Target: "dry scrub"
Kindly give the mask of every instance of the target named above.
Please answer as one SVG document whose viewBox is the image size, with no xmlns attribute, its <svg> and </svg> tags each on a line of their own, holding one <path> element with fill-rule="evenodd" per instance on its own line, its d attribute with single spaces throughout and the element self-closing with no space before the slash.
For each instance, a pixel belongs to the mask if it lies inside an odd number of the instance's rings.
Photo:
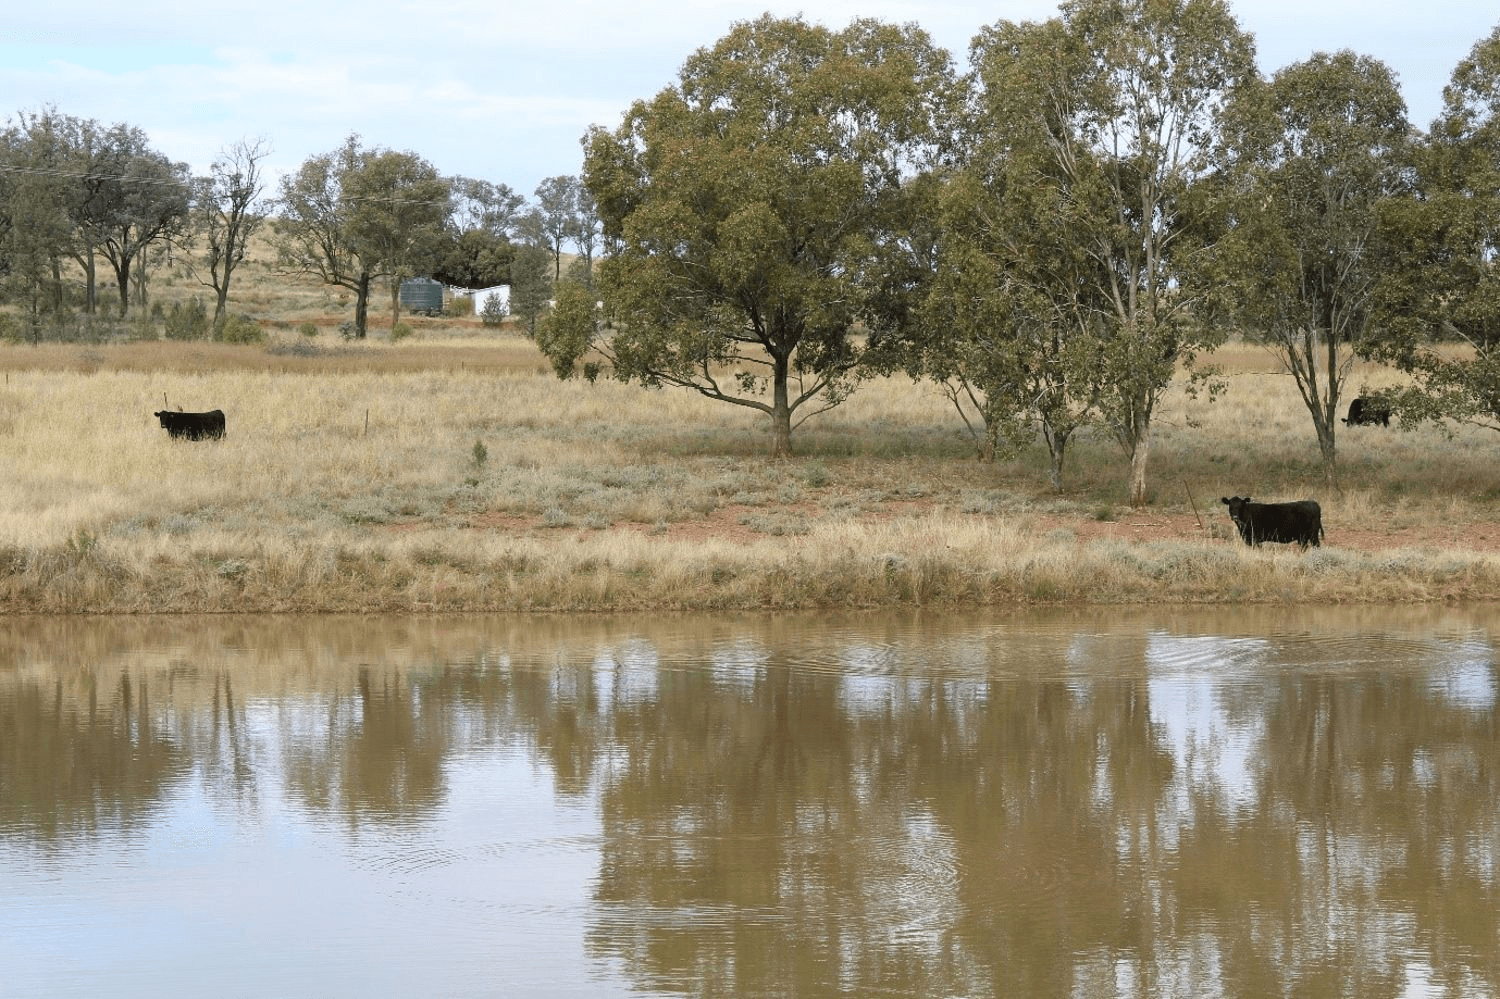
<svg viewBox="0 0 1500 999">
<path fill-rule="evenodd" d="M 452 611 L 1176 602 L 1423 601 L 1490 598 L 1500 592 L 1500 527 L 1493 508 L 1500 493 L 1499 439 L 1482 431 L 1351 429 L 1340 432 L 1345 492 L 1325 489 L 1307 413 L 1268 355 L 1251 347 L 1223 353 L 1230 389 L 1217 403 L 1174 396 L 1159 421 L 1151 471 L 1157 496 L 1143 514 L 1123 507 L 1124 459 L 1102 432 L 1083 436 L 1068 459 L 1066 494 L 1048 492 L 1040 450 L 982 465 L 938 391 L 903 379 L 880 380 L 798 430 L 799 458 L 769 461 L 764 427 L 749 413 L 679 392 L 557 381 L 528 342 L 512 334 L 452 337 L 434 329 L 403 343 L 312 347 L 287 335 L 265 347 L 161 343 L 0 349 L 0 609 L 7 612 Z M 1219 495 L 1320 499 L 1329 537 L 1323 550 L 1248 549 L 1231 538 Z M 164 404 L 227 411 L 229 437 L 219 444 L 170 441 L 150 414 Z M 1374 369 L 1355 376 L 1380 385 L 1392 376 Z"/>
</svg>

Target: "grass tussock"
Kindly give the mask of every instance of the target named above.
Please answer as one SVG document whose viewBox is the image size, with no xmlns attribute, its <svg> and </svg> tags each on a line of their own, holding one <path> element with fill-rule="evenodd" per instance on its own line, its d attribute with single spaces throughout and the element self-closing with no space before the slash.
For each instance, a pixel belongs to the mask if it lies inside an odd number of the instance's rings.
<svg viewBox="0 0 1500 999">
<path fill-rule="evenodd" d="M 206 531 L 181 543 L 165 537 L 122 539 L 80 535 L 54 546 L 0 548 L 0 607 L 26 613 L 275 612 L 718 609 L 1164 602 L 1407 602 L 1481 598 L 1500 588 L 1500 559 L 1463 553 L 1314 551 L 1305 556 L 1286 551 L 1256 551 L 1213 541 L 1143 543 L 1035 539 L 1014 522 L 988 522 L 937 515 L 887 524 L 819 527 L 790 545 L 771 539 L 753 542 L 664 540 L 629 532 L 549 539 L 437 530 L 410 532 L 396 539 L 343 537 L 300 540 Z"/>
<path fill-rule="evenodd" d="M 530 343 L 512 333 L 472 335 L 462 329 L 392 342 L 305 347 L 292 332 L 259 346 L 159 342 L 0 348 L 0 612 L 64 613 L 721 609 L 1171 602 L 1412 602 L 1492 598 L 1500 589 L 1500 559 L 1473 538 L 1500 531 L 1500 442 L 1481 430 L 1341 430 L 1342 493 L 1326 487 L 1307 415 L 1291 384 L 1265 352 L 1239 347 L 1220 356 L 1230 389 L 1218 403 L 1174 394 L 1158 419 L 1150 476 L 1156 492 L 1146 513 L 1189 526 L 1175 539 L 1133 540 L 1122 455 L 1103 431 L 1083 431 L 1070 449 L 1062 495 L 1049 490 L 1041 445 L 1001 462 L 982 464 L 938 390 L 899 378 L 876 381 L 797 431 L 798 458 L 769 461 L 765 427 L 743 411 L 685 393 L 556 380 Z M 1248 549 L 1236 540 L 1217 497 L 1246 494 L 1269 500 L 1313 496 L 1322 502 L 1329 541 L 1322 550 Z M 228 437 L 218 444 L 170 441 L 151 414 L 164 407 L 228 413 Z M 1428 531 L 1423 544 L 1346 539 L 1370 528 Z M 1353 384 L 1386 385 L 1388 371 L 1357 371 Z"/>
</svg>

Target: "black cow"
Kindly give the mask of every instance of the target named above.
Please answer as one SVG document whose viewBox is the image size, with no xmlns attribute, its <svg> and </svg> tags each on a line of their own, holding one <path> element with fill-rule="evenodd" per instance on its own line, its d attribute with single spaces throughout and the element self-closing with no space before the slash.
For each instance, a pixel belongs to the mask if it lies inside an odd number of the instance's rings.
<svg viewBox="0 0 1500 999">
<path fill-rule="evenodd" d="M 1308 545 L 1319 546 L 1324 533 L 1321 521 L 1321 510 L 1317 501 L 1307 500 L 1279 503 L 1253 503 L 1249 497 L 1220 498 L 1229 509 L 1229 515 L 1247 545 L 1257 546 L 1263 542 L 1297 543 L 1305 550 Z"/>
<path fill-rule="evenodd" d="M 1351 401 L 1346 418 L 1340 421 L 1350 426 L 1379 424 L 1388 427 L 1391 414 L 1391 408 L 1388 402 L 1378 399 L 1359 397 Z"/>
<path fill-rule="evenodd" d="M 226 421 L 223 411 L 217 409 L 209 412 L 176 412 L 165 410 L 154 413 L 171 437 L 193 440 L 214 439 L 223 439 L 226 431 Z"/>
</svg>

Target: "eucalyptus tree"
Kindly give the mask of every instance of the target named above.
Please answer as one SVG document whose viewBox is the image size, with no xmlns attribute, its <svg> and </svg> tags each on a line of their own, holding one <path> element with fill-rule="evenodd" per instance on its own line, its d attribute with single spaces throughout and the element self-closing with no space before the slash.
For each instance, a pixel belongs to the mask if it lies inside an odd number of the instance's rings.
<svg viewBox="0 0 1500 999">
<path fill-rule="evenodd" d="M 534 191 L 535 203 L 532 225 L 545 239 L 552 252 L 554 269 L 553 280 L 561 278 L 561 254 L 564 241 L 572 237 L 578 227 L 577 218 L 578 193 L 582 185 L 577 177 L 564 175 L 545 178 Z"/>
<path fill-rule="evenodd" d="M 1071 174 L 1057 163 L 1056 123 L 1045 115 L 1013 114 L 1010 108 L 1035 102 L 1039 84 L 1069 72 L 1057 63 L 1061 54 L 1086 55 L 1070 38 L 1061 19 L 1039 24 L 998 24 L 975 41 L 971 55 L 974 70 L 964 82 L 965 105 L 957 168 L 929 187 L 932 206 L 914 221 L 907 243 L 926 249 L 929 273 L 911 283 L 923 289 L 910 321 L 881 346 L 888 351 L 895 347 L 909 373 L 934 380 L 958 409 L 988 459 L 1000 445 L 1015 451 L 1040 434 L 1048 447 L 1052 488 L 1060 490 L 1067 446 L 1076 430 L 1097 418 L 1100 399 L 1100 316 L 1111 304 L 1100 292 L 1109 282 L 1096 255 L 1085 252 L 1095 220 L 1089 211 L 1105 210 L 1076 163 Z"/>
<path fill-rule="evenodd" d="M 576 192 L 574 224 L 570 234 L 579 255 L 577 263 L 587 285 L 593 286 L 593 265 L 601 239 L 601 221 L 596 203 L 587 188 L 580 184 Z"/>
<path fill-rule="evenodd" d="M 120 124 L 99 135 L 99 155 L 91 157 L 88 198 L 85 210 L 90 241 L 112 266 L 119 294 L 119 312 L 123 317 L 129 308 L 132 268 L 144 260 L 144 253 L 154 244 L 176 240 L 185 233 L 190 213 L 192 185 L 187 164 L 171 162 L 165 155 L 151 148 L 147 136 L 140 128 Z M 145 306 L 145 282 L 138 282 L 138 300 Z"/>
<path fill-rule="evenodd" d="M 426 162 L 413 154 L 361 148 L 358 136 L 351 134 L 338 150 L 309 157 L 296 172 L 281 179 L 276 241 L 283 263 L 317 275 L 326 283 L 346 288 L 355 294 L 354 336 L 366 336 L 370 287 L 375 278 L 391 276 L 393 285 L 393 325 L 399 302 L 399 277 L 426 263 L 435 267 L 451 205 L 449 184 Z"/>
<path fill-rule="evenodd" d="M 517 246 L 507 239 L 480 228 L 470 228 L 450 233 L 439 255 L 431 276 L 449 286 L 471 289 L 480 289 L 511 283 L 513 266 L 517 253 Z"/>
<path fill-rule="evenodd" d="M 524 212 L 525 198 L 505 184 L 459 176 L 450 179 L 453 208 L 453 222 L 459 231 L 481 230 L 507 240 L 514 238 Z"/>
<path fill-rule="evenodd" d="M 0 134 L 0 283 L 6 299 L 19 304 L 31 339 L 40 340 L 45 316 L 59 314 L 65 306 L 62 264 L 74 250 L 76 229 L 69 208 L 76 203 L 69 121 L 49 108 L 35 113 L 18 115 Z"/>
<path fill-rule="evenodd" d="M 454 207 L 448 239 L 432 276 L 446 284 L 471 289 L 486 288 L 512 282 L 512 266 L 517 250 L 515 242 L 524 224 L 526 199 L 508 186 L 459 176 L 450 179 Z"/>
<path fill-rule="evenodd" d="M 13 139 L 10 157 L 39 158 L 46 163 L 44 173 L 31 168 L 10 174 L 12 192 L 28 188 L 22 213 L 36 219 L 36 213 L 45 211 L 53 217 L 53 233 L 68 232 L 54 249 L 76 261 L 83 274 L 85 311 L 91 315 L 96 311 L 98 292 L 98 260 L 106 235 L 111 232 L 120 213 L 123 190 L 120 184 L 125 153 L 120 140 L 130 134 L 125 126 L 106 128 L 96 121 L 63 114 L 51 107 L 17 116 L 9 132 Z"/>
<path fill-rule="evenodd" d="M 1294 380 L 1313 420 L 1328 484 L 1337 484 L 1336 430 L 1341 398 L 1357 353 L 1369 353 L 1380 331 L 1374 295 L 1390 259 L 1381 237 L 1382 206 L 1408 184 L 1409 124 L 1395 78 L 1383 62 L 1347 51 L 1318 55 L 1279 70 L 1265 87 L 1244 88 L 1228 118 L 1226 176 L 1238 202 L 1216 274 L 1222 288 L 1232 292 L 1233 312 L 1247 336 L 1264 341 Z"/>
<path fill-rule="evenodd" d="M 593 128 L 585 139 L 584 183 L 597 206 L 604 238 L 617 246 L 598 268 L 605 320 L 554 332 L 543 346 L 564 377 L 590 348 L 599 350 L 617 378 L 651 387 L 677 386 L 769 417 L 774 456 L 792 452 L 793 415 L 807 406 L 818 413 L 844 400 L 865 354 L 856 326 L 872 312 L 881 245 L 897 238 L 905 182 L 926 166 L 934 154 L 941 96 L 952 84 L 951 58 L 918 28 L 858 19 L 841 31 L 768 16 L 736 24 L 724 38 L 688 57 L 675 84 L 632 106 L 617 129 Z"/>
<path fill-rule="evenodd" d="M 511 286 L 509 301 L 509 311 L 521 321 L 529 335 L 539 335 L 539 323 L 547 309 L 553 287 L 551 253 L 547 247 L 535 241 L 526 241 L 517 249 L 510 264 Z M 539 343 L 546 353 L 550 341 L 539 338 Z M 559 362 L 553 356 L 554 367 Z"/>
<path fill-rule="evenodd" d="M 354 335 L 360 339 L 366 336 L 369 292 L 380 263 L 354 242 L 350 221 L 355 207 L 344 195 L 345 179 L 359 169 L 366 154 L 360 147 L 357 135 L 351 134 L 337 150 L 308 157 L 294 173 L 281 177 L 275 238 L 282 264 L 319 276 L 326 284 L 344 288 L 355 295 Z"/>
<path fill-rule="evenodd" d="M 24 249 L 24 272 L 35 290 L 47 285 L 44 295 L 55 309 L 62 307 L 62 260 L 74 258 L 83 271 L 87 311 L 94 311 L 98 257 L 102 256 L 113 269 L 122 316 L 129 309 L 132 285 L 144 305 L 143 261 L 149 249 L 178 240 L 186 231 L 193 191 L 186 164 L 173 162 L 152 147 L 144 131 L 121 123 L 108 128 L 49 109 L 18 116 L 7 129 L 7 214 L 11 257 Z"/>
<path fill-rule="evenodd" d="M 905 342 L 905 366 L 911 374 L 936 381 L 980 443 L 980 458 L 991 459 L 997 450 L 1018 451 L 1040 433 L 1049 454 L 1049 479 L 1054 490 L 1062 491 L 1066 449 L 1075 432 L 1098 417 L 1100 342 L 1094 317 L 1102 304 L 1091 300 L 1098 287 L 1091 258 L 1076 253 L 1055 213 L 1068 213 L 1067 195 L 1053 188 L 1009 183 L 996 190 L 973 171 L 952 176 L 942 192 L 935 270 Z M 1020 163 L 1010 160 L 1006 168 L 1016 170 Z"/>
<path fill-rule="evenodd" d="M 1457 65 L 1444 92 L 1444 107 L 1415 153 L 1417 191 L 1385 202 L 1381 225 L 1394 260 L 1383 276 L 1375 298 L 1386 336 L 1370 344 L 1372 354 L 1414 376 L 1414 386 L 1401 393 L 1397 409 L 1405 424 L 1423 418 L 1448 418 L 1500 431 L 1500 276 L 1494 263 L 1500 259 L 1500 29 L 1499 25 Z"/>
<path fill-rule="evenodd" d="M 383 149 L 368 151 L 359 169 L 344 178 L 343 193 L 353 208 L 349 217 L 350 239 L 370 258 L 378 262 L 382 274 L 390 284 L 392 329 L 399 318 L 399 289 L 403 279 L 429 274 L 437 267 L 448 240 L 448 223 L 452 213 L 451 186 L 432 164 L 413 153 Z"/>
<path fill-rule="evenodd" d="M 93 120 L 67 118 L 72 164 L 71 173 L 76 185 L 69 207 L 76 231 L 72 254 L 83 273 L 85 288 L 85 311 L 92 316 L 98 311 L 98 280 L 100 249 L 105 231 L 110 223 L 113 181 L 118 169 L 114 147 L 110 140 L 112 132 Z"/>
<path fill-rule="evenodd" d="M 971 269 L 967 279 L 992 288 L 1012 318 L 975 316 L 967 330 L 988 337 L 999 357 L 986 392 L 1003 396 L 992 405 L 1013 417 L 1046 405 L 1051 414 L 1039 416 L 1052 453 L 1054 482 L 1058 482 L 1067 436 L 1086 419 L 1102 421 L 1130 457 L 1129 499 L 1139 505 L 1148 499 L 1146 475 L 1153 416 L 1179 366 L 1221 336 L 1195 318 L 1191 276 L 1205 234 L 1212 232 L 1194 188 L 1211 174 L 1210 152 L 1224 105 L 1237 88 L 1254 77 L 1253 44 L 1222 0 L 1070 0 L 1048 22 L 1000 23 L 981 31 L 970 47 L 976 86 L 972 125 L 976 143 L 965 167 L 971 209 L 960 225 L 958 266 Z"/>
<path fill-rule="evenodd" d="M 216 305 L 213 319 L 216 326 L 223 321 L 234 272 L 244 260 L 249 240 L 262 226 L 265 216 L 261 200 L 266 186 L 261 163 L 271 152 L 265 139 L 243 139 L 224 149 L 212 164 L 208 175 L 197 179 L 193 210 L 192 237 L 203 240 L 195 265 L 207 273 L 207 278 L 199 277 L 200 282 L 215 291 Z"/>
</svg>

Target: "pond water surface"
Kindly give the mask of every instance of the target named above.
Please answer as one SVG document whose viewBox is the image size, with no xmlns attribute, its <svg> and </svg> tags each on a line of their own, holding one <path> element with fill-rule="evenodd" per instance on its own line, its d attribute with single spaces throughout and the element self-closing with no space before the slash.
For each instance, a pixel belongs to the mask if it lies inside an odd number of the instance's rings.
<svg viewBox="0 0 1500 999">
<path fill-rule="evenodd" d="M 1288 611 L 1279 609 L 1021 614 L 715 617 L 0 619 L 0 996 L 1068 996 L 1494 996 L 1500 993 L 1500 741 L 1495 608 Z"/>
</svg>

